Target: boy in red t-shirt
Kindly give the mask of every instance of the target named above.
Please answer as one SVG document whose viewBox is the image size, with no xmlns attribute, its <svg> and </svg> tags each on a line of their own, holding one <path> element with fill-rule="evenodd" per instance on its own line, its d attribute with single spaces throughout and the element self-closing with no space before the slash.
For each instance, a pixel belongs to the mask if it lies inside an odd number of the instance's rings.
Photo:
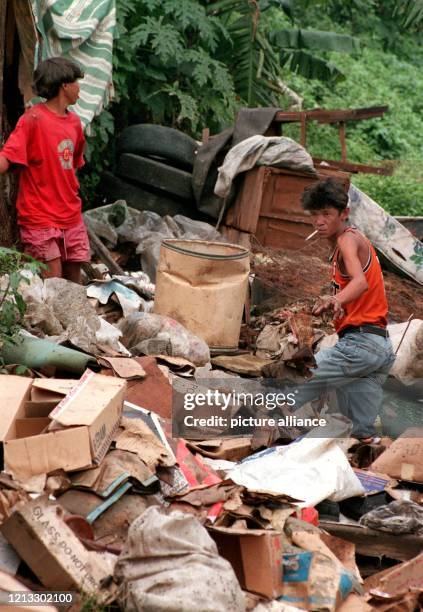
<svg viewBox="0 0 423 612">
<path fill-rule="evenodd" d="M 65 58 L 55 57 L 43 61 L 34 72 L 33 91 L 47 101 L 34 105 L 21 117 L 0 153 L 0 175 L 15 166 L 20 170 L 18 197 L 16 205 L 21 240 L 24 251 L 46 265 L 44 277 L 62 277 L 77 283 L 81 282 L 81 263 L 90 260 L 89 242 L 81 211 L 81 200 L 78 193 L 79 185 L 75 171 L 84 165 L 83 153 L 85 141 L 80 120 L 76 114 L 68 110 L 69 106 L 75 104 L 79 95 L 78 80 L 85 75 L 77 64 Z"/>
</svg>

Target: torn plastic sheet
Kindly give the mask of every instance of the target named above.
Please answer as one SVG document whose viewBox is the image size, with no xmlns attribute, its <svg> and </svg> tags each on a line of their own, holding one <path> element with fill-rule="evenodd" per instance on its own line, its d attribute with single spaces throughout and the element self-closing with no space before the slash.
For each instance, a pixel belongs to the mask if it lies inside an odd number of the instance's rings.
<svg viewBox="0 0 423 612">
<path fill-rule="evenodd" d="M 100 318 L 87 297 L 85 287 L 60 278 L 50 278 L 43 280 L 37 276 L 32 276 L 29 284 L 22 283 L 21 288 L 22 295 L 27 305 L 24 321 L 26 329 L 39 335 L 44 334 L 45 339 L 58 344 L 69 342 L 75 347 L 87 353 L 95 354 L 101 351 L 105 353 L 119 353 L 127 356 L 131 353 L 120 343 L 121 331 Z"/>
<path fill-rule="evenodd" d="M 140 311 L 147 311 L 151 310 L 153 306 L 153 301 L 149 304 L 133 290 L 126 286 L 115 280 L 111 280 L 109 281 L 97 281 L 89 285 L 86 289 L 87 295 L 88 297 L 97 299 L 102 305 L 107 304 L 113 294 L 115 296 L 122 309 L 124 318 L 134 312 Z"/>
</svg>

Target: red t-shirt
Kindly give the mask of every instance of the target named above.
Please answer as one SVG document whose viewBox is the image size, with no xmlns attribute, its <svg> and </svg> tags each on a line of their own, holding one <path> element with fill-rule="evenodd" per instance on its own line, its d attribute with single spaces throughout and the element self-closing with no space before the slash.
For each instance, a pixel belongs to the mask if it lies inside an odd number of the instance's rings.
<svg viewBox="0 0 423 612">
<path fill-rule="evenodd" d="M 17 203 L 18 221 L 19 225 L 35 228 L 55 227 L 64 229 L 77 225 L 81 219 L 81 200 L 78 193 L 79 185 L 75 171 L 84 165 L 83 154 L 85 141 L 80 120 L 76 114 L 69 111 L 63 116 L 54 113 L 45 104 L 41 103 L 32 107 L 21 117 L 0 153 L 12 164 L 19 164 L 21 168 Z"/>
</svg>

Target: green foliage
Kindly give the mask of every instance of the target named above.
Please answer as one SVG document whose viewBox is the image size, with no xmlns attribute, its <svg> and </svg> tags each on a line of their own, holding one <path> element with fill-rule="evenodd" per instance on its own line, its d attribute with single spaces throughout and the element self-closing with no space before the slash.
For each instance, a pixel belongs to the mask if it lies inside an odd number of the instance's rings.
<svg viewBox="0 0 423 612">
<path fill-rule="evenodd" d="M 22 282 L 29 282 L 24 273 L 26 271 L 37 273 L 41 269 L 42 265 L 30 257 L 13 249 L 0 247 L 0 347 L 6 343 L 11 343 L 15 342 L 19 331 L 21 322 L 26 310 L 26 304 L 19 291 L 19 287 Z"/>
<path fill-rule="evenodd" d="M 128 123 L 153 122 L 180 128 L 197 138 L 205 125 L 214 133 L 231 124 L 238 106 L 285 106 L 281 84 L 285 83 L 304 99 L 303 107 L 346 108 L 388 104 L 391 110 L 384 118 L 347 124 L 348 159 L 363 163 L 380 163 L 384 160 L 396 160 L 396 174 L 389 178 L 372 175 L 358 176 L 355 181 L 388 210 L 398 214 L 423 214 L 423 200 L 421 196 L 422 144 L 423 79 L 420 68 L 423 60 L 423 48 L 419 42 L 423 21 L 423 0 L 177 0 L 117 0 L 118 29 L 120 36 L 115 45 L 114 69 L 115 102 L 95 120 L 88 141 L 88 163 L 82 174 L 82 187 L 85 200 L 90 205 L 95 199 L 96 188 L 103 170 L 114 166 L 114 139 Z M 334 159 L 341 157 L 336 127 L 309 124 L 308 146 L 314 155 Z M 291 124 L 284 133 L 299 139 L 299 127 Z"/>
<path fill-rule="evenodd" d="M 383 38 L 374 24 L 378 22 L 377 12 L 368 16 L 371 32 L 361 23 L 362 32 L 360 38 L 364 47 L 361 56 L 343 55 L 336 58 L 337 64 L 346 76 L 345 80 L 336 84 L 334 88 L 326 88 L 322 82 L 307 80 L 298 75 L 286 76 L 287 85 L 303 95 L 305 108 L 350 108 L 377 105 L 389 105 L 389 111 L 383 118 L 347 124 L 347 152 L 349 161 L 379 164 L 387 160 L 394 160 L 395 173 L 391 178 L 374 175 L 358 175 L 353 177 L 353 182 L 388 211 L 398 215 L 423 215 L 423 165 L 422 121 L 423 77 L 417 67 L 423 59 L 423 51 L 413 36 L 405 33 L 396 46 L 399 51 L 385 51 Z M 308 147 L 315 156 L 331 159 L 340 159 L 340 146 L 336 127 L 324 126 L 311 123 L 308 130 Z M 299 139 L 299 128 L 291 125 L 285 133 Z M 317 21 L 308 13 L 310 21 L 306 24 L 313 26 Z"/>
<path fill-rule="evenodd" d="M 101 174 L 111 166 L 114 154 L 114 142 L 113 138 L 114 132 L 114 117 L 109 110 L 104 110 L 94 121 L 90 127 L 90 133 L 86 135 L 87 144 L 85 154 L 86 165 L 79 174 L 82 200 L 89 207 L 100 203 L 96 194 L 97 187 L 100 181 Z"/>
<path fill-rule="evenodd" d="M 118 17 L 120 33 L 115 52 L 115 82 L 117 102 L 113 109 L 118 129 L 135 121 L 150 121 L 183 129 L 197 136 L 204 124 L 216 129 L 223 123 L 231 121 L 236 108 L 236 99 L 232 77 L 224 63 L 214 57 L 219 41 L 228 39 L 229 35 L 220 20 L 214 16 L 207 16 L 205 8 L 196 0 L 124 0 L 118 0 Z"/>
</svg>

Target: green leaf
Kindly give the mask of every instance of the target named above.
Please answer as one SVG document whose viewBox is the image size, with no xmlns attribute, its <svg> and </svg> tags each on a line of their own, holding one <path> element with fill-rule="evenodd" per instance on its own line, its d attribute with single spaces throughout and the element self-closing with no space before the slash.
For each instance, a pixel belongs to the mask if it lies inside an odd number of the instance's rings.
<svg viewBox="0 0 423 612">
<path fill-rule="evenodd" d="M 305 49 L 310 49 L 324 51 L 333 51 L 341 53 L 354 53 L 360 51 L 360 43 L 358 39 L 354 37 L 329 32 L 314 30 L 292 29 L 273 31 L 269 33 L 269 40 L 272 44 L 281 49 L 292 49 L 296 50 Z"/>
<path fill-rule="evenodd" d="M 324 81 L 337 81 L 345 78 L 344 74 L 333 64 L 323 59 L 318 58 L 304 51 L 295 51 L 290 54 L 282 54 L 282 63 L 287 63 L 291 71 L 299 74 L 308 79 L 318 79 Z"/>
</svg>

